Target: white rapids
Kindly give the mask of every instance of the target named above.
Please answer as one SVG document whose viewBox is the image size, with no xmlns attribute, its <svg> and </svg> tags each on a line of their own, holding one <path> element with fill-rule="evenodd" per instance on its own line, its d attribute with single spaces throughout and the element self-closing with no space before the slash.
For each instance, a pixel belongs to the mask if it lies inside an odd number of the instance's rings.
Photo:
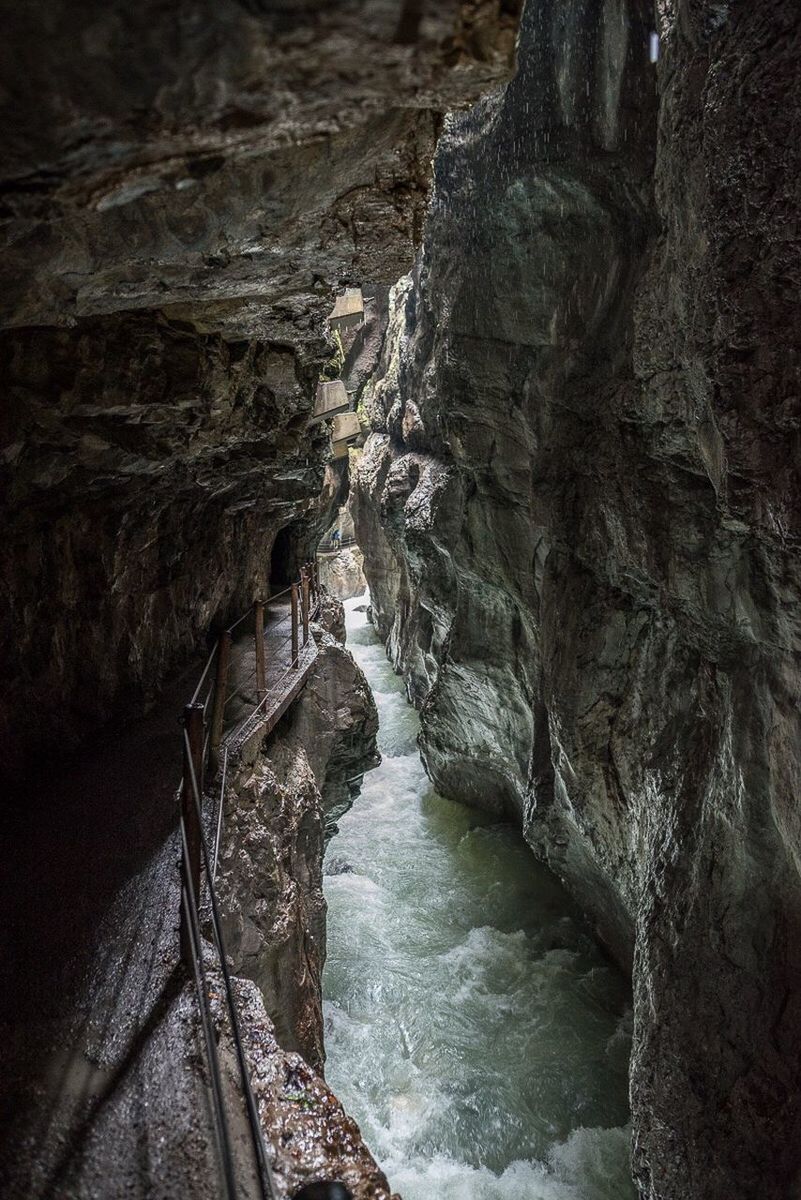
<svg viewBox="0 0 801 1200">
<path fill-rule="evenodd" d="M 325 889 L 328 902 L 328 958 L 324 979 L 328 1080 L 403 1200 L 629 1200 L 635 1194 L 630 1178 L 627 1091 L 630 1013 L 626 983 L 599 951 L 559 882 L 536 861 L 516 830 L 436 795 L 424 771 L 415 743 L 420 721 L 365 614 L 367 596 L 347 602 L 348 644 L 371 684 L 379 712 L 382 765 L 366 776 L 360 797 L 341 821 L 327 852 Z"/>
</svg>

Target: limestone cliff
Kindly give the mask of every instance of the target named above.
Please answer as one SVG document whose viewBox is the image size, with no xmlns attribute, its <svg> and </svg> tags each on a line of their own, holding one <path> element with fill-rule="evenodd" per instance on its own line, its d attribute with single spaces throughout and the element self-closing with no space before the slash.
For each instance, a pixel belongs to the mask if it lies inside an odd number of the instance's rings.
<svg viewBox="0 0 801 1200">
<path fill-rule="evenodd" d="M 801 918 L 799 867 L 798 568 L 799 283 L 801 244 L 798 239 L 801 17 L 795 3 L 659 3 L 660 62 L 649 63 L 650 4 L 531 1 L 525 12 L 518 77 L 498 96 L 447 122 L 436 160 L 436 187 L 415 272 L 395 287 L 380 368 L 364 393 L 374 426 L 359 469 L 354 507 L 377 624 L 422 713 L 421 747 L 429 771 L 443 793 L 515 815 L 532 847 L 565 879 L 617 956 L 634 971 L 635 1026 L 631 1084 L 635 1178 L 648 1200 L 783 1200 L 798 1188 L 801 1159 L 801 973 L 796 952 Z"/>
</svg>

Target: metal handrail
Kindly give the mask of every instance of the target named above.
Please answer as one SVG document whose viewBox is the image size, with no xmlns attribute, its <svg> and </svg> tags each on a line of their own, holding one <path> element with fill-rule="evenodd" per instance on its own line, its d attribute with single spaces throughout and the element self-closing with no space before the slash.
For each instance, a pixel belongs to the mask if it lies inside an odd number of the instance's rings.
<svg viewBox="0 0 801 1200">
<path fill-rule="evenodd" d="M 202 673 L 191 699 L 191 703 L 195 702 L 217 653 L 217 647 L 216 643 L 208 657 Z"/>
<path fill-rule="evenodd" d="M 213 879 L 212 865 L 202 820 L 202 809 L 197 779 L 188 734 L 184 728 L 184 749 L 189 770 L 192 793 L 198 825 L 199 840 L 206 871 L 206 882 L 209 894 L 213 932 L 223 977 L 225 997 L 247 1110 L 252 1142 L 258 1169 L 260 1188 L 263 1200 L 277 1200 L 257 1107 L 251 1084 L 227 960 L 227 955 Z M 189 859 L 185 827 L 182 818 L 183 847 L 187 864 Z M 185 872 L 191 888 L 190 871 Z"/>
<path fill-rule="evenodd" d="M 324 554 L 336 552 L 340 550 L 349 548 L 357 544 L 357 538 L 355 537 L 343 538 L 338 542 L 334 542 L 326 539 L 321 540 L 317 548 L 317 554 Z"/>
<path fill-rule="evenodd" d="M 282 590 L 254 603 L 260 603 L 266 606 L 290 593 L 293 585 L 291 584 Z M 231 625 L 226 628 L 226 632 L 231 633 L 253 613 L 253 605 L 245 611 Z M 204 670 L 204 676 L 210 665 L 210 661 L 208 661 Z M 202 676 L 196 691 L 198 691 L 202 683 Z M 212 652 L 212 657 L 216 650 L 216 646 Z M 299 579 L 296 583 L 300 583 Z"/>
<path fill-rule="evenodd" d="M 293 585 L 291 584 L 282 590 L 282 591 L 272 594 L 262 602 L 266 604 L 270 603 L 290 593 Z"/>
<path fill-rule="evenodd" d="M 223 979 L 226 1005 L 237 1058 L 258 1174 L 262 1200 L 275 1200 L 276 1195 L 257 1106 L 250 1079 L 231 979 L 215 887 L 222 835 L 229 749 L 237 733 L 261 711 L 287 677 L 296 670 L 309 642 L 298 650 L 298 656 L 269 687 L 260 701 L 227 737 L 223 753 L 222 774 L 218 805 L 212 819 L 214 830 L 213 859 L 210 853 L 202 819 L 202 801 L 192 749 L 186 727 L 183 733 L 185 770 L 189 776 L 192 803 L 198 826 L 198 838 L 205 867 L 215 946 Z M 185 929 L 195 982 L 208 1061 L 215 1118 L 215 1133 L 225 1181 L 225 1200 L 236 1200 L 237 1190 L 230 1135 L 223 1097 L 219 1058 L 213 1029 L 202 950 L 198 898 L 195 894 L 185 816 L 182 812 L 180 823 L 182 850 L 182 904 L 185 915 Z M 192 697 L 191 706 L 195 706 L 220 646 L 219 641 L 208 657 Z M 212 701 L 226 674 L 223 667 L 223 674 L 212 681 L 202 707 L 204 726 Z M 199 750 L 199 769 L 205 769 L 211 742 L 211 730 L 207 729 Z M 308 608 L 308 620 L 319 613 L 319 591 L 315 588 L 315 598 Z M 254 611 L 251 607 L 225 631 L 229 635 Z M 265 606 L 291 592 L 296 584 L 260 603 Z M 291 634 L 277 644 L 282 647 L 293 640 Z M 236 693 L 236 689 L 223 702 L 222 711 Z M 281 627 L 287 618 L 281 618 L 272 628 Z"/>
<path fill-rule="evenodd" d="M 290 664 L 265 692 L 264 696 L 240 722 L 228 736 L 231 742 L 235 741 L 237 735 L 248 721 L 253 719 L 265 705 L 268 700 L 279 690 L 278 686 L 289 676 L 293 676 L 297 669 L 291 662 Z M 297 661 L 299 662 L 305 648 L 300 646 Z"/>
<path fill-rule="evenodd" d="M 252 615 L 252 607 L 234 621 L 232 625 L 227 628 L 226 632 L 231 633 L 245 620 Z"/>
<path fill-rule="evenodd" d="M 184 870 L 182 888 L 182 903 L 184 907 L 204 1039 L 206 1048 L 215 1118 L 215 1133 L 220 1157 L 222 1161 L 226 1200 L 236 1200 L 236 1180 L 230 1136 L 223 1097 L 220 1065 L 208 996 L 208 989 L 203 958 L 198 909 L 191 872 Z M 185 822 L 181 816 L 180 827 L 184 864 L 189 861 Z"/>
<path fill-rule="evenodd" d="M 224 751 L 221 783 L 218 800 L 218 807 L 216 815 L 216 824 L 212 876 L 212 881 L 216 881 L 216 876 L 219 858 L 219 853 L 222 835 L 225 791 L 227 772 L 229 748 L 226 744 Z"/>
</svg>

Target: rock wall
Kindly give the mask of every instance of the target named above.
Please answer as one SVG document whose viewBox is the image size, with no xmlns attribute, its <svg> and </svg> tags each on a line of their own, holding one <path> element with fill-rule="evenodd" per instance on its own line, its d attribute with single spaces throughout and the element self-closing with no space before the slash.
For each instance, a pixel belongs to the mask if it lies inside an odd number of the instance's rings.
<svg viewBox="0 0 801 1200">
<path fill-rule="evenodd" d="M 335 554 L 318 555 L 317 563 L 321 585 L 327 588 L 330 593 L 342 601 L 359 596 L 365 591 L 367 586 L 363 571 L 363 555 L 357 545 Z"/>
<path fill-rule="evenodd" d="M 801 972 L 795 952 L 801 921 L 799 865 L 799 687 L 798 429 L 801 242 L 798 238 L 801 15 L 788 1 L 658 4 L 661 60 L 648 63 L 651 5 L 630 0 L 561 3 L 533 0 L 525 12 L 518 77 L 500 95 L 445 123 L 422 254 L 412 276 L 395 286 L 379 371 L 364 393 L 373 425 L 357 478 L 355 516 L 376 622 L 422 713 L 421 746 L 428 770 L 443 793 L 515 815 L 532 847 L 566 880 L 615 954 L 634 972 L 635 1028 L 631 1083 L 635 1180 L 648 1200 L 787 1198 L 801 1185 Z"/>
<path fill-rule="evenodd" d="M 325 959 L 325 901 L 321 887 L 326 824 L 348 807 L 364 773 L 379 761 L 376 746 L 378 716 L 368 684 L 349 652 L 319 624 L 311 625 L 319 653 L 298 700 L 255 752 L 246 754 L 228 772 L 224 802 L 224 830 L 217 883 L 227 945 L 234 969 L 257 984 L 283 1050 L 298 1051 L 314 1069 L 321 1072 L 324 1060 L 321 978 Z M 329 601 L 326 625 L 340 616 Z"/>
<path fill-rule="evenodd" d="M 262 996 L 252 982 L 236 980 L 237 1002 L 243 1017 L 246 1051 L 251 1068 L 252 1084 L 267 1145 L 272 1153 L 272 1167 L 278 1200 L 293 1195 L 302 1185 L 325 1180 L 337 1180 L 347 1186 L 354 1200 L 401 1200 L 390 1192 L 390 1186 L 361 1137 L 360 1130 L 322 1080 L 299 1055 L 285 1052 L 276 1040 L 273 1026 L 265 1011 Z M 218 1012 L 219 1029 L 233 1097 L 238 1097 L 238 1082 L 234 1051 L 222 1013 Z M 242 1129 L 242 1142 L 247 1145 L 248 1130 Z"/>
<path fill-rule="evenodd" d="M 0 735 L 7 770 L 56 744 L 60 753 L 104 719 L 140 711 L 157 693 L 170 670 L 201 648 L 210 629 L 237 615 L 268 589 L 271 546 L 280 527 L 295 521 L 311 542 L 333 499 L 336 484 L 324 485 L 326 431 L 307 432 L 308 392 L 314 368 L 284 343 L 266 341 L 232 343 L 156 314 L 143 312 L 92 319 L 76 330 L 46 328 L 6 331 L 0 338 L 7 362 L 3 510 L 7 533 L 2 550 L 2 595 L 7 618 L 1 639 L 6 683 L 0 703 Z"/>
<path fill-rule="evenodd" d="M 0 171 L 0 346 L 7 389 L 0 419 L 0 514 L 3 522 L 0 735 L 0 777 L 12 776 L 23 802 L 93 734 L 117 720 L 132 726 L 172 674 L 199 654 L 206 639 L 313 551 L 343 496 L 345 465 L 331 465 L 326 431 L 309 427 L 315 385 L 336 351 L 324 323 L 337 289 L 355 283 L 380 296 L 413 261 L 428 199 L 432 157 L 443 115 L 511 76 L 520 0 L 450 0 L 424 7 L 406 0 L 142 0 L 33 0 L 4 12 L 0 67 L 5 156 Z M 344 652 L 329 639 L 303 701 L 260 756 L 232 777 L 229 838 L 221 880 L 237 967 L 255 978 L 275 1015 L 280 1041 L 322 1061 L 319 983 L 324 951 L 324 908 L 319 880 L 325 805 L 335 812 L 374 750 L 374 718 L 355 673 Z M 386 1182 L 323 1084 L 298 1059 L 271 1057 L 267 1087 L 285 1092 L 275 1113 L 262 1109 L 281 1135 L 282 1176 L 294 1185 L 312 1169 L 342 1171 L 357 1196 L 387 1196 Z M 251 1040 L 268 1037 L 258 1004 L 244 1020 Z M 90 819 L 106 822 L 101 793 L 85 807 Z M 65 909 L 82 906 L 79 889 L 59 897 Z M 287 1122 L 294 1093 L 303 1112 Z"/>
<path fill-rule="evenodd" d="M 447 0 L 426 9 L 397 0 L 350 0 L 333 6 L 325 0 L 191 0 L 177 9 L 154 0 L 138 4 L 34 0 L 8 12 L 0 61 L 4 82 L 2 117 L 8 135 L 0 182 L 3 199 L 3 324 L 66 324 L 86 315 L 187 303 L 242 329 L 244 307 L 258 326 L 269 328 L 265 303 L 280 296 L 286 314 L 300 316 L 311 293 L 322 312 L 338 277 L 390 282 L 413 251 L 426 202 L 428 161 L 439 113 L 474 99 L 511 71 L 519 6 L 518 0 Z"/>
<path fill-rule="evenodd" d="M 320 495 L 329 454 L 324 431 L 306 431 L 319 371 L 332 352 L 323 324 L 336 288 L 348 282 L 385 287 L 411 265 L 427 202 L 431 160 L 443 110 L 469 102 L 512 71 L 519 0 L 448 0 L 424 13 L 397 0 L 287 3 L 282 0 L 193 0 L 184 4 L 38 0 L 8 11 L 0 54 L 6 153 L 0 173 L 0 339 L 7 384 L 0 441 L 1 510 L 4 528 L 2 600 L 8 616 L 0 645 L 5 681 L 0 720 L 2 771 L 20 777 L 53 748 L 59 756 L 112 717 L 132 719 L 215 623 L 263 590 L 276 531 L 298 521 L 295 543 L 308 554 L 329 522 L 334 495 Z"/>
</svg>

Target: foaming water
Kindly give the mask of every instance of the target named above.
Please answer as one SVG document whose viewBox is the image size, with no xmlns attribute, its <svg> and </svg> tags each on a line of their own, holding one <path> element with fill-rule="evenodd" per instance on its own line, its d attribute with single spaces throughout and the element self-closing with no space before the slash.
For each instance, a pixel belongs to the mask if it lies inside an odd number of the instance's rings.
<svg viewBox="0 0 801 1200">
<path fill-rule="evenodd" d="M 600 954 L 559 882 L 536 862 L 517 831 L 437 796 L 426 776 L 415 744 L 420 722 L 367 619 L 364 598 L 346 603 L 349 647 L 368 678 L 379 710 L 382 765 L 366 777 L 362 791 L 331 842 L 327 856 L 328 958 L 324 978 L 328 1078 L 403 1200 L 627 1200 L 634 1195 L 628 1164 L 627 1085 L 630 1016 L 625 982 Z"/>
</svg>

